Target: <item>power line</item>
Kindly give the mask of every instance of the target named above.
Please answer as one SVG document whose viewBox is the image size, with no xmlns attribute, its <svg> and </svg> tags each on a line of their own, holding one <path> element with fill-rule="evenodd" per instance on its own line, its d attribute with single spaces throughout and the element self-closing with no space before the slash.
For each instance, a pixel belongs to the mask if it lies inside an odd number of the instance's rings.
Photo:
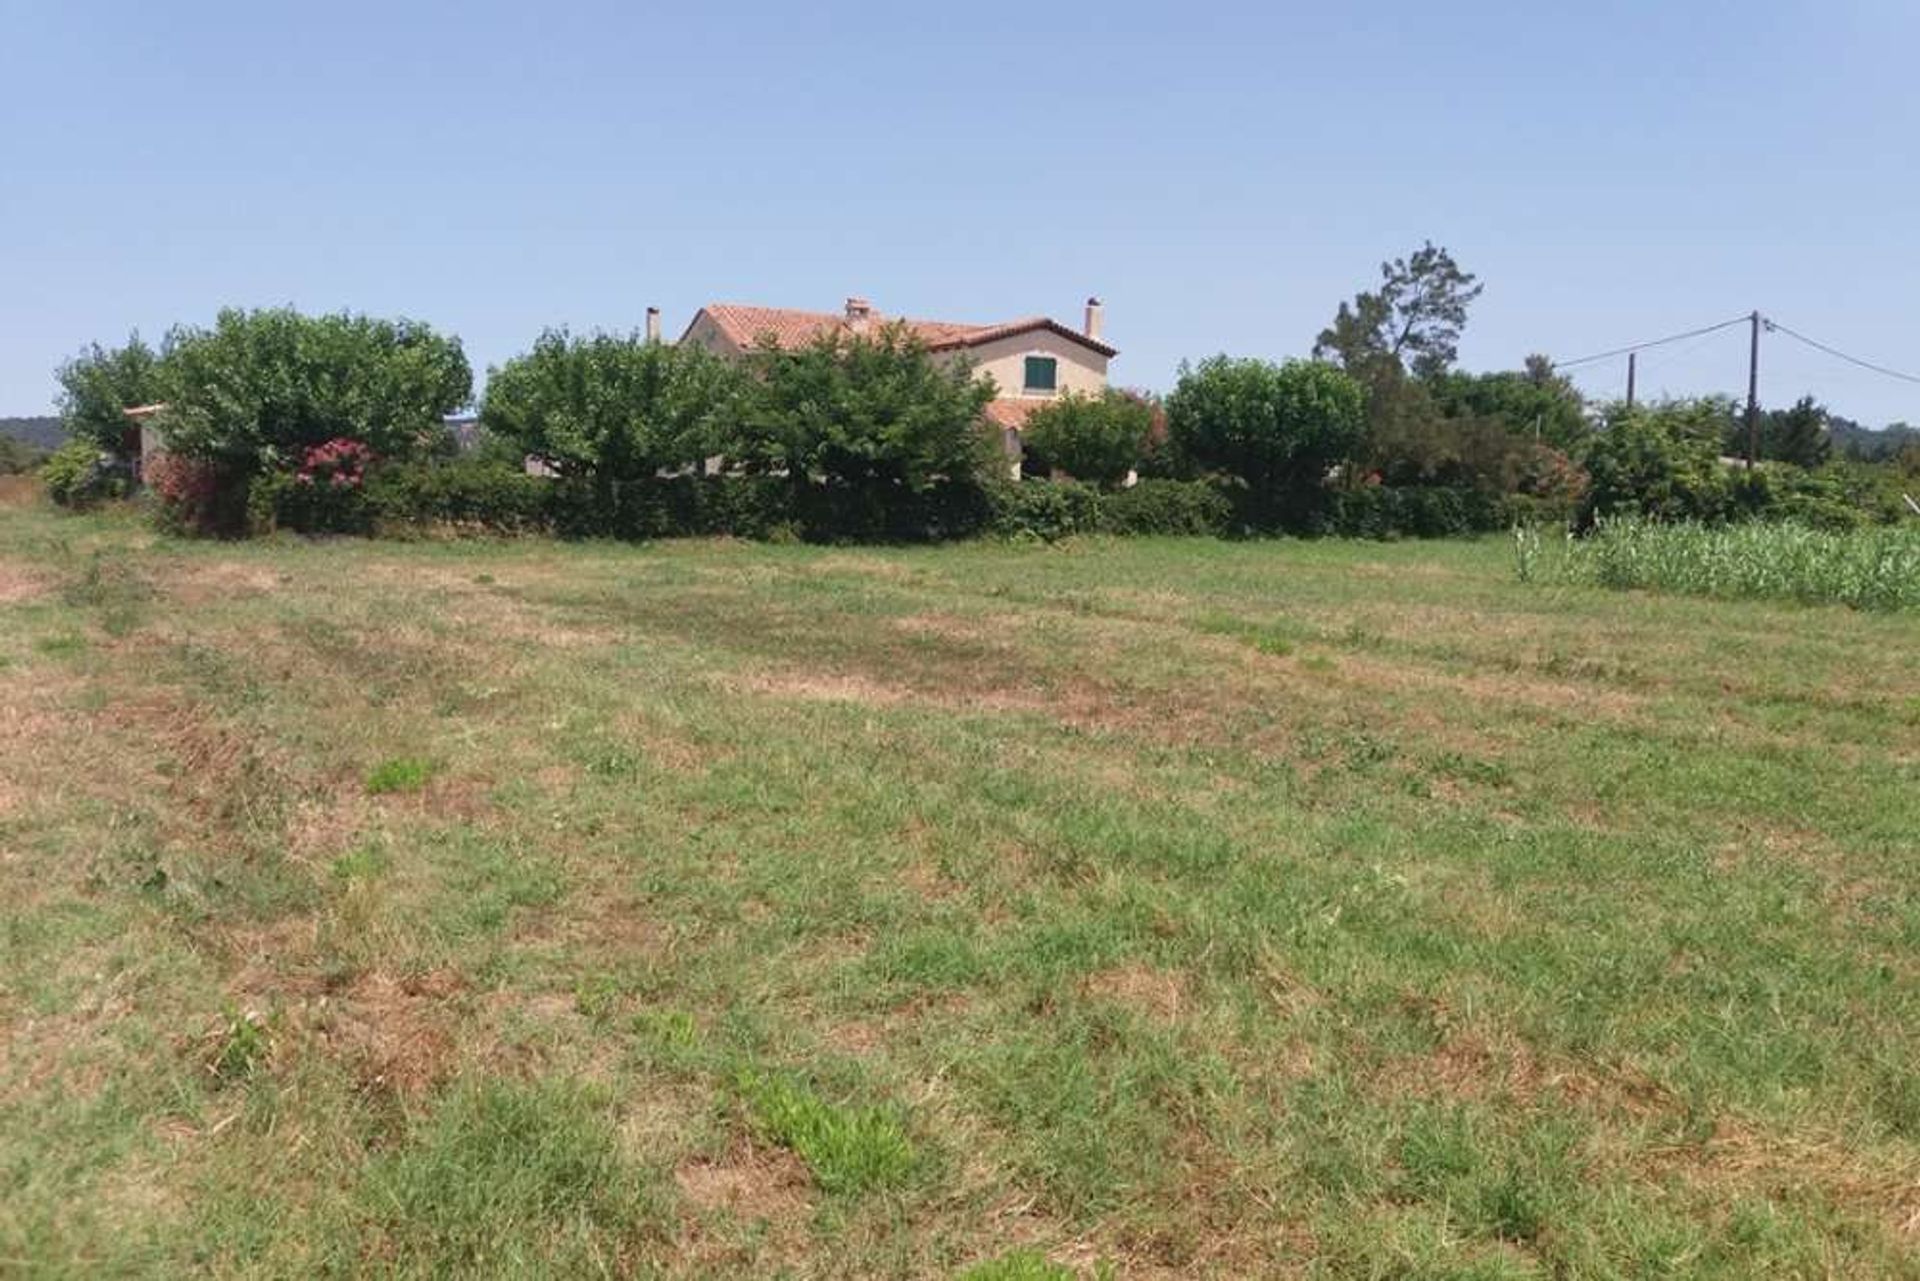
<svg viewBox="0 0 1920 1281">
<path fill-rule="evenodd" d="M 1634 344 L 1572 360 L 1555 362 L 1554 367 L 1561 370 L 1614 358 L 1647 349 L 1702 336 L 1735 326 L 1751 322 L 1751 315 L 1742 315 L 1732 319 L 1662 338 Z"/>
<path fill-rule="evenodd" d="M 1780 332 L 1810 347 L 1862 368 L 1909 383 L 1920 384 L 1920 376 L 1893 369 L 1856 357 L 1803 335 L 1776 321 L 1769 319 L 1764 321 L 1767 330 Z"/>
</svg>

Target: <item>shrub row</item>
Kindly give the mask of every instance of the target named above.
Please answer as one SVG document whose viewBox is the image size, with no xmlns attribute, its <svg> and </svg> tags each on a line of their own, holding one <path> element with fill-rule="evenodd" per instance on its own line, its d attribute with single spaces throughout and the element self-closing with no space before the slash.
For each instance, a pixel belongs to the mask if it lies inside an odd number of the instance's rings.
<svg viewBox="0 0 1920 1281">
<path fill-rule="evenodd" d="M 981 483 L 940 483 L 917 491 L 890 485 L 857 486 L 819 481 L 797 486 L 785 476 L 685 474 L 607 487 L 531 475 L 503 461 L 460 460 L 375 466 L 362 487 L 333 489 L 279 474 L 255 479 L 247 506 L 252 530 L 267 531 L 415 534 L 431 531 L 504 535 L 547 533 L 574 538 L 643 539 L 722 534 L 758 540 L 825 542 L 922 542 L 986 535 L 1053 541 L 1080 535 L 1222 536 L 1256 531 L 1262 523 L 1247 518 L 1245 489 L 1209 481 L 1147 479 L 1125 489 L 1106 489 L 1070 480 L 991 480 Z M 1517 506 L 1526 500 L 1437 487 L 1398 489 L 1377 486 L 1333 495 L 1305 532 L 1371 538 L 1458 536 L 1501 529 L 1548 514 Z"/>
</svg>

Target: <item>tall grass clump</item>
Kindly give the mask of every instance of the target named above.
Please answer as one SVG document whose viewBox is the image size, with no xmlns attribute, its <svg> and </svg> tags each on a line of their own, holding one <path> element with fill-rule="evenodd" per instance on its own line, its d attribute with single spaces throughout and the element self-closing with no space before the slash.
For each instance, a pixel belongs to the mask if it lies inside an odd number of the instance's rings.
<svg viewBox="0 0 1920 1281">
<path fill-rule="evenodd" d="M 1905 526 L 1834 532 L 1790 524 L 1753 523 L 1722 526 L 1604 519 L 1587 536 L 1550 540 L 1533 530 L 1515 530 L 1516 566 L 1521 581 L 1554 582 L 1732 598 L 1790 599 L 1806 603 L 1839 603 L 1865 610 L 1888 611 L 1920 608 L 1920 528 Z"/>
</svg>

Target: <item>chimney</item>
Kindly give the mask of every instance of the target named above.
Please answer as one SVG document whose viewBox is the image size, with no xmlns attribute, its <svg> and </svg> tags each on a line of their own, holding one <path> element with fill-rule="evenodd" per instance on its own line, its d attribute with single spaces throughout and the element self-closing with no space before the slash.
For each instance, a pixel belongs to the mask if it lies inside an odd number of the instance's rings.
<svg viewBox="0 0 1920 1281">
<path fill-rule="evenodd" d="M 1089 297 L 1086 303 L 1085 314 L 1084 333 L 1087 338 L 1097 341 L 1102 341 L 1103 305 L 1098 297 Z"/>
<path fill-rule="evenodd" d="M 646 310 L 645 335 L 647 343 L 657 343 L 661 341 L 661 313 L 658 306 L 649 306 Z"/>
<path fill-rule="evenodd" d="M 857 334 L 865 333 L 870 326 L 872 315 L 872 306 L 867 299 L 860 297 L 849 297 L 845 304 L 845 323 L 850 330 Z"/>
</svg>

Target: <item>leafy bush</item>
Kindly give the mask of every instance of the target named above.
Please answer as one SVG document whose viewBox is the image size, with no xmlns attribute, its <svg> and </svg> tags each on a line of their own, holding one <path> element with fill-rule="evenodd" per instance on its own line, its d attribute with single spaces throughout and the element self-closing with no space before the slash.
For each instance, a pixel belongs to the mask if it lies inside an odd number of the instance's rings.
<svg viewBox="0 0 1920 1281">
<path fill-rule="evenodd" d="M 108 499 L 124 496 L 129 485 L 125 468 L 114 463 L 110 455 L 104 455 L 97 444 L 87 439 L 75 439 L 62 446 L 47 457 L 40 467 L 40 477 L 46 493 L 55 503 L 69 508 L 80 509 Z"/>
<path fill-rule="evenodd" d="M 1119 485 L 1143 458 L 1154 421 L 1154 409 L 1149 401 L 1110 389 L 1096 397 L 1071 392 L 1038 408 L 1028 418 L 1022 433 L 1026 448 L 1044 465 L 1063 471 L 1077 480 L 1110 487 Z"/>
<path fill-rule="evenodd" d="M 993 533 L 1008 537 L 1033 538 L 1049 542 L 1080 534 L 1098 532 L 1101 520 L 1101 493 L 1092 487 L 1076 481 L 997 481 L 987 488 L 992 514 L 990 526 Z"/>
<path fill-rule="evenodd" d="M 292 469 L 314 448 L 337 439 L 356 441 L 382 458 L 406 460 L 443 452 L 448 444 L 444 418 L 469 399 L 472 375 L 459 343 L 417 323 L 345 314 L 309 317 L 288 309 L 244 311 L 223 310 L 211 330 L 179 329 L 170 336 L 166 432 L 169 452 L 221 464 L 225 474 L 238 477 Z"/>
<path fill-rule="evenodd" d="M 97 342 L 63 365 L 55 375 L 61 386 L 60 404 L 63 427 L 74 440 L 88 442 L 96 450 L 127 461 L 139 453 L 138 430 L 124 413 L 127 409 L 160 401 L 165 395 L 163 356 L 145 344 L 136 333 L 120 348 L 103 348 Z"/>
<path fill-rule="evenodd" d="M 1298 361 L 1277 365 L 1265 361 L 1215 356 L 1194 367 L 1182 364 L 1178 385 L 1165 401 L 1169 430 L 1180 453 L 1201 466 L 1238 478 L 1243 484 L 1242 515 L 1257 527 L 1310 521 L 1324 505 L 1328 475 L 1335 466 L 1353 456 L 1363 442 L 1366 418 L 1365 392 L 1351 376 L 1325 363 Z"/>
<path fill-rule="evenodd" d="M 385 464 L 373 468 L 365 483 L 364 500 L 372 528 L 401 530 L 439 527 L 490 533 L 517 534 L 541 531 L 551 526 L 558 487 L 554 480 L 528 475 L 522 467 L 481 459 L 461 459 L 444 462 Z"/>
<path fill-rule="evenodd" d="M 1217 485 L 1196 481 L 1146 480 L 1126 489 L 1106 491 L 1075 481 L 1024 480 L 995 482 L 986 490 L 992 513 L 985 530 L 999 536 L 1054 541 L 1073 536 L 1100 533 L 1119 535 L 1222 535 L 1232 526 L 1233 505 Z"/>
<path fill-rule="evenodd" d="M 731 465 L 748 474 L 783 475 L 796 490 L 796 504 L 808 505 L 807 488 L 819 482 L 837 509 L 833 530 L 838 537 L 900 537 L 913 527 L 946 530 L 949 508 L 982 478 L 993 446 L 979 425 L 992 389 L 963 361 L 935 363 L 920 340 L 901 324 L 890 324 L 871 334 L 828 333 L 798 352 L 763 346 L 752 355 L 752 392 L 723 452 Z M 925 511 L 927 494 L 942 488 L 948 492 Z"/>
<path fill-rule="evenodd" d="M 1233 505 L 1217 487 L 1205 482 L 1146 478 L 1127 488 L 1100 495 L 1100 527 L 1107 532 L 1120 535 L 1219 535 L 1229 530 Z"/>
<path fill-rule="evenodd" d="M 1810 603 L 1844 603 L 1864 610 L 1920 609 L 1920 528 L 1882 527 L 1845 533 L 1812 529 L 1792 524 L 1752 522 L 1712 528 L 1695 522 L 1665 524 L 1627 519 L 1600 521 L 1588 536 L 1547 540 L 1531 530 L 1515 531 L 1519 573 L 1522 580 L 1589 584 L 1614 588 L 1641 588 L 1707 596 L 1784 598 Z"/>
<path fill-rule="evenodd" d="M 1584 461 L 1591 482 L 1580 516 L 1584 525 L 1606 516 L 1638 515 L 1657 520 L 1722 520 L 1732 511 L 1733 479 L 1719 459 L 1720 442 L 1732 412 L 1730 402 L 1716 398 L 1691 401 L 1674 401 L 1629 411 L 1619 408 L 1587 445 Z"/>
<path fill-rule="evenodd" d="M 296 471 L 276 473 L 256 483 L 252 523 L 257 528 L 287 528 L 305 532 L 365 533 L 371 529 L 373 513 L 364 493 L 368 470 L 374 461 L 371 451 L 358 441 L 340 438 L 307 449 L 300 457 Z"/>
<path fill-rule="evenodd" d="M 150 460 L 145 471 L 146 485 L 156 501 L 160 526 L 172 532 L 211 537 L 235 537 L 253 527 L 257 484 L 218 462 L 163 453 Z"/>
<path fill-rule="evenodd" d="M 1464 536 L 1508 527 L 1511 509 L 1499 495 L 1469 487 L 1369 485 L 1335 494 L 1322 532 L 1341 536 L 1383 539 L 1398 537 L 1430 538 Z"/>
<path fill-rule="evenodd" d="M 574 338 L 562 330 L 543 333 L 532 351 L 492 371 L 480 420 L 490 436 L 510 443 L 520 455 L 539 458 L 600 509 L 603 518 L 616 524 L 624 486 L 649 486 L 664 473 L 694 470 L 723 446 L 723 428 L 735 417 L 745 385 L 739 367 L 693 344 L 667 345 L 633 335 Z"/>
</svg>

